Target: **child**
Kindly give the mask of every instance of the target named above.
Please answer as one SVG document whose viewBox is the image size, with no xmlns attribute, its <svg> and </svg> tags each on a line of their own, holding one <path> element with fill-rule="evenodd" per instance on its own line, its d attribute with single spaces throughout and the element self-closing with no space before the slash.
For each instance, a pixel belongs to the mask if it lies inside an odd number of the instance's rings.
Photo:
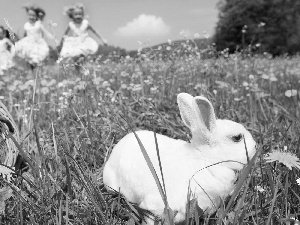
<svg viewBox="0 0 300 225">
<path fill-rule="evenodd" d="M 0 26 L 0 75 L 3 75 L 3 71 L 8 69 L 12 67 L 14 64 L 12 58 L 13 60 L 14 52 L 14 48 L 13 44 L 10 40 L 9 32 L 8 31 L 4 26 Z"/>
<path fill-rule="evenodd" d="M 54 40 L 54 38 L 45 28 L 42 23 L 42 21 L 45 16 L 45 11 L 36 5 L 25 6 L 26 11 L 28 16 L 28 22 L 26 22 L 24 26 L 25 32 L 24 38 L 16 43 L 16 54 L 21 58 L 25 60 L 30 63 L 32 69 L 39 64 L 48 56 L 49 52 L 49 48 L 46 42 L 43 37 L 45 34 L 49 38 Z"/>
<path fill-rule="evenodd" d="M 79 56 L 85 56 L 96 53 L 98 49 L 98 44 L 95 40 L 88 36 L 88 30 L 92 31 L 106 46 L 106 41 L 90 26 L 88 20 L 84 18 L 84 6 L 81 4 L 77 4 L 67 8 L 66 13 L 72 21 L 70 21 L 67 29 L 62 40 L 63 44 L 60 54 L 61 58 L 69 58 Z"/>
</svg>

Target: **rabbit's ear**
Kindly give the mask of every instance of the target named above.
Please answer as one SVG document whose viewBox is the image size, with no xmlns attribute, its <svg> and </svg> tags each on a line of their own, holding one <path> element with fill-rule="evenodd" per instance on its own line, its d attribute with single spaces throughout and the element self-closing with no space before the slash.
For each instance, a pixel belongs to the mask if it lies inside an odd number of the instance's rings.
<svg viewBox="0 0 300 225">
<path fill-rule="evenodd" d="M 196 119 L 197 117 L 196 122 L 192 127 L 191 131 L 193 136 L 191 142 L 194 146 L 209 145 L 211 144 L 213 136 L 212 133 L 216 126 L 216 120 L 214 110 L 212 105 L 209 100 L 203 97 L 199 96 L 198 96 L 194 98 L 193 99 L 193 108 L 195 113 Z"/>
<path fill-rule="evenodd" d="M 190 95 L 186 93 L 179 93 L 177 97 L 177 101 L 181 117 L 185 125 L 192 130 L 192 125 L 197 123 L 197 118 L 194 111 L 194 105 L 193 107 L 194 98 Z"/>
<path fill-rule="evenodd" d="M 177 100 L 181 116 L 186 126 L 190 128 L 193 137 L 191 141 L 193 145 L 197 146 L 205 144 L 210 144 L 212 135 L 211 134 L 216 125 L 216 120 L 213 107 L 210 102 L 206 98 L 198 96 L 194 98 L 190 95 L 186 93 L 180 93 L 177 98 Z"/>
<path fill-rule="evenodd" d="M 216 118 L 215 116 L 214 109 L 211 103 L 207 98 L 199 96 L 198 96 L 194 98 L 196 104 L 195 108 L 198 108 L 198 111 L 197 109 L 199 119 L 202 123 L 203 124 L 199 126 L 201 127 L 204 125 L 207 130 L 211 133 L 213 131 L 216 126 Z"/>
</svg>

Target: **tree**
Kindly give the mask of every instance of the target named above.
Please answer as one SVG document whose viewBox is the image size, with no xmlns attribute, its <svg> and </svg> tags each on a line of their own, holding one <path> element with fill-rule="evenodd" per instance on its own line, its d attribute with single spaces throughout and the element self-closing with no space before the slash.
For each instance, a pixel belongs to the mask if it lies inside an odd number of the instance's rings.
<svg viewBox="0 0 300 225">
<path fill-rule="evenodd" d="M 218 4 L 219 11 L 219 20 L 217 24 L 214 39 L 217 49 L 220 50 L 227 48 L 232 52 L 238 49 L 243 49 L 250 45 L 254 48 L 257 43 L 261 45 L 255 49 L 260 49 L 260 51 L 265 51 L 275 55 L 286 53 L 293 54 L 300 51 L 300 0 L 221 0 Z"/>
</svg>

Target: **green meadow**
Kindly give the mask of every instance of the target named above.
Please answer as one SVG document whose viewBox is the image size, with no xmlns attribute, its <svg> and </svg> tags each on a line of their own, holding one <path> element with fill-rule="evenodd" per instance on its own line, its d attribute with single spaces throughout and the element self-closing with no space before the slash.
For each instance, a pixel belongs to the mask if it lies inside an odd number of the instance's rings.
<svg viewBox="0 0 300 225">
<path fill-rule="evenodd" d="M 11 113 L 20 131 L 21 139 L 20 143 L 21 153 L 30 162 L 29 169 L 10 182 L 2 178 L 2 185 L 10 188 L 2 190 L 0 224 L 79 224 L 138 224 L 142 215 L 148 213 L 128 201 L 119 193 L 105 189 L 102 180 L 103 166 L 114 146 L 119 140 L 132 130 L 147 129 L 176 139 L 191 140 L 191 133 L 181 120 L 176 100 L 177 94 L 183 92 L 196 96 L 206 96 L 212 103 L 218 118 L 232 120 L 243 124 L 251 133 L 257 143 L 258 154 L 255 163 L 241 173 L 237 188 L 232 196 L 224 200 L 217 212 L 209 218 L 203 215 L 203 211 L 195 204 L 190 205 L 185 224 L 297 224 L 300 202 L 299 160 L 300 152 L 300 56 L 282 56 L 274 58 L 267 54 L 254 54 L 247 52 L 229 54 L 225 51 L 216 53 L 212 45 L 203 50 L 197 49 L 192 39 L 179 43 L 171 43 L 140 51 L 136 57 L 120 57 L 117 53 L 113 53 L 104 58 L 88 58 L 76 61 L 47 62 L 31 71 L 24 65 L 20 65 L 5 72 L 0 78 L 0 98 Z"/>
</svg>

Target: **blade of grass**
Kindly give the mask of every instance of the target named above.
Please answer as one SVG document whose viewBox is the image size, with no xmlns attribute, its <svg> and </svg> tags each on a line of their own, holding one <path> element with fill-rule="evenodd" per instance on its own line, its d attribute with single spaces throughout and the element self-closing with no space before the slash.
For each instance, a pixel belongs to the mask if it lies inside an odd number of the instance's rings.
<svg viewBox="0 0 300 225">
<path fill-rule="evenodd" d="M 67 153 L 65 153 L 72 161 L 74 163 L 75 167 L 74 166 L 75 170 L 74 171 L 77 177 L 81 182 L 84 187 L 89 194 L 88 196 L 92 202 L 94 206 L 97 210 L 99 214 L 102 221 L 106 223 L 107 219 L 99 206 L 99 204 L 105 209 L 107 209 L 107 206 L 105 201 L 100 191 L 100 193 L 95 192 L 96 189 L 93 186 L 93 185 L 90 180 L 85 176 L 81 167 L 71 155 Z M 100 197 L 100 200 L 99 198 L 97 197 Z"/>
<path fill-rule="evenodd" d="M 57 144 L 55 136 L 55 132 L 53 122 L 51 121 L 52 134 L 52 138 L 54 150 L 55 151 L 56 163 L 58 163 L 58 153 Z"/>
<path fill-rule="evenodd" d="M 174 224 L 174 214 L 172 210 L 170 208 L 168 204 L 167 195 L 165 185 L 163 173 L 162 168 L 161 159 L 160 157 L 158 143 L 156 134 L 154 131 L 154 136 L 156 148 L 158 160 L 161 174 L 163 184 L 164 192 L 165 210 L 163 211 L 167 213 L 168 223 L 170 224 Z"/>
<path fill-rule="evenodd" d="M 275 202 L 277 198 L 277 194 L 279 186 L 280 180 L 279 182 L 280 175 L 281 174 L 279 174 L 276 184 L 273 197 L 272 199 L 271 206 L 269 210 L 268 221 L 267 219 L 266 225 L 269 225 L 271 221 L 272 216 L 275 203 Z"/>
<path fill-rule="evenodd" d="M 219 218 L 219 223 L 223 220 L 231 207 L 233 205 L 234 201 L 247 178 L 250 173 L 252 170 L 254 166 L 256 159 L 260 153 L 260 151 L 257 151 L 256 153 L 250 161 L 249 163 L 244 169 L 233 192 L 225 210 L 223 215 Z"/>
<path fill-rule="evenodd" d="M 39 154 L 41 165 L 41 167 L 38 166 L 39 170 L 40 171 L 42 175 L 42 179 L 44 180 L 46 175 L 46 173 L 45 175 L 47 168 L 46 170 L 45 163 L 45 157 L 43 153 L 43 151 L 41 147 L 38 134 L 36 126 L 34 124 L 34 131 L 36 132 L 34 132 L 36 140 L 38 152 Z"/>
<path fill-rule="evenodd" d="M 90 116 L 88 108 L 86 110 L 87 115 L 87 119 L 88 131 L 89 138 L 92 145 L 93 147 L 93 134 L 91 124 Z"/>
<path fill-rule="evenodd" d="M 24 151 L 11 133 L 8 133 L 7 136 L 13 141 L 22 157 L 29 165 L 33 170 L 34 168 L 34 167 L 31 161 L 31 160 Z"/>
<path fill-rule="evenodd" d="M 67 193 L 68 197 L 71 197 L 72 193 L 71 180 L 70 168 L 69 167 L 68 159 L 65 157 L 66 176 L 67 178 L 66 177 L 67 185 Z"/>
<path fill-rule="evenodd" d="M 136 133 L 132 128 L 127 122 L 123 116 L 121 115 L 120 115 L 122 119 L 126 122 L 129 127 L 129 128 L 133 133 L 138 142 L 140 149 L 151 172 L 157 186 L 162 199 L 165 205 L 166 208 L 167 206 L 167 202 L 165 200 L 165 195 L 163 189 L 156 172 L 148 154 L 140 139 Z"/>
</svg>

